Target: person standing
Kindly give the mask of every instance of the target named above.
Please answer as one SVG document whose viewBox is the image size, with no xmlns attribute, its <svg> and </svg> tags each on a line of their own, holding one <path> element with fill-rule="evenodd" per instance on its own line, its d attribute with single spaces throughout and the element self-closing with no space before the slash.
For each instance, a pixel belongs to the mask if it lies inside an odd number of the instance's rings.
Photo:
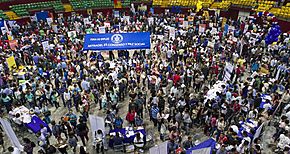
<svg viewBox="0 0 290 154">
<path fill-rule="evenodd" d="M 63 104 L 64 102 L 64 107 L 66 107 L 66 104 L 70 110 L 71 106 L 71 95 L 69 91 L 68 90 L 67 88 L 64 93 L 64 100 Z"/>
<path fill-rule="evenodd" d="M 26 152 L 28 154 L 33 154 L 33 148 L 36 146 L 34 142 L 30 141 L 28 138 L 23 138 L 24 146 L 24 152 Z"/>
<path fill-rule="evenodd" d="M 88 142 L 89 138 L 88 135 L 89 130 L 86 124 L 86 123 L 83 122 L 83 120 L 79 119 L 79 124 L 75 127 L 77 128 L 76 130 L 77 134 L 81 139 L 82 142 L 85 147 L 86 145 L 86 139 Z"/>
</svg>

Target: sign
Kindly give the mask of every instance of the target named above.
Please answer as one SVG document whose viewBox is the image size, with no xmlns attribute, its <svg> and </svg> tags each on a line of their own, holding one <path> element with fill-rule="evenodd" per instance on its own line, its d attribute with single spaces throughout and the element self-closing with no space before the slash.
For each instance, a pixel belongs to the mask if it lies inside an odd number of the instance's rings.
<svg viewBox="0 0 290 154">
<path fill-rule="evenodd" d="M 114 17 L 116 18 L 120 17 L 120 15 L 119 11 L 114 11 Z"/>
<path fill-rule="evenodd" d="M 99 33 L 106 33 L 106 27 L 104 26 L 100 27 L 99 28 Z"/>
<path fill-rule="evenodd" d="M 96 34 L 88 34 L 85 36 L 84 45 L 84 50 L 117 50 L 136 49 L 150 49 L 150 33 L 148 32 L 140 32 L 136 33 L 124 33 Z"/>
<path fill-rule="evenodd" d="M 183 21 L 183 28 L 188 28 L 189 24 L 188 25 L 188 21 Z"/>
<path fill-rule="evenodd" d="M 206 28 L 206 24 L 199 24 L 199 33 L 204 33 Z"/>
<path fill-rule="evenodd" d="M 55 32 L 53 33 L 58 33 L 58 30 L 57 25 L 52 25 L 52 30 Z"/>
<path fill-rule="evenodd" d="M 42 42 L 43 49 L 44 51 L 48 51 L 49 49 L 49 42 L 47 41 L 43 41 L 45 42 Z"/>
<path fill-rule="evenodd" d="M 149 154 L 167 154 L 168 153 L 167 149 L 168 151 L 167 144 L 168 144 L 167 141 L 166 142 L 160 143 L 160 144 L 149 149 Z"/>
<path fill-rule="evenodd" d="M 85 25 L 90 24 L 89 18 L 84 18 L 84 23 Z"/>
<path fill-rule="evenodd" d="M 6 61 L 8 65 L 9 70 L 12 71 L 12 70 L 17 68 L 14 56 L 10 56 L 10 57 L 6 59 Z"/>
<path fill-rule="evenodd" d="M 149 17 L 148 20 L 149 26 L 153 25 L 154 21 L 153 17 Z"/>
<path fill-rule="evenodd" d="M 92 34 L 93 33 L 93 29 L 91 28 L 89 28 L 85 30 L 86 32 L 86 34 Z"/>
<path fill-rule="evenodd" d="M 53 21 L 53 19 L 51 18 L 46 18 L 46 20 L 49 26 L 51 26 L 51 24 Z"/>
<path fill-rule="evenodd" d="M 9 45 L 12 50 L 16 50 L 17 45 L 18 47 L 17 40 L 10 40 L 9 43 Z"/>
<path fill-rule="evenodd" d="M 174 40 L 175 36 L 175 28 L 174 27 L 170 27 L 169 30 L 169 38 L 173 38 Z"/>
<path fill-rule="evenodd" d="M 111 26 L 109 22 L 104 22 L 104 26 L 108 28 L 112 27 Z"/>
<path fill-rule="evenodd" d="M 73 38 L 74 38 L 78 35 L 76 35 L 76 31 L 70 31 L 66 34 L 68 34 L 68 37 Z"/>
<path fill-rule="evenodd" d="M 227 81 L 231 79 L 231 73 L 233 72 L 234 68 L 234 66 L 230 63 L 226 63 L 225 70 L 224 68 L 225 74 L 224 72 L 224 77 L 223 81 Z"/>
</svg>

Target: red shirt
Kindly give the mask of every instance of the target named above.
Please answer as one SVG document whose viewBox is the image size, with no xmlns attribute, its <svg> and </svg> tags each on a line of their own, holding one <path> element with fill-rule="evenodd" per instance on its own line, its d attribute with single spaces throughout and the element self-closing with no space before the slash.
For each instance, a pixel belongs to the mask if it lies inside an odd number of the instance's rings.
<svg viewBox="0 0 290 154">
<path fill-rule="evenodd" d="M 174 75 L 173 77 L 173 81 L 175 85 L 179 80 L 180 82 L 180 78 L 181 79 L 179 75 Z"/>
</svg>

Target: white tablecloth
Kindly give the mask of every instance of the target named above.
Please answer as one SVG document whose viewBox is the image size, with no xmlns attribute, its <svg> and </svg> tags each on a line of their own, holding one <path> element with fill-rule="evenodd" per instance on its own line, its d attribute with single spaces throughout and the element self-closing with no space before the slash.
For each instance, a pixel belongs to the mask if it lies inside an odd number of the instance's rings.
<svg viewBox="0 0 290 154">
<path fill-rule="evenodd" d="M 11 111 L 10 112 L 11 115 L 15 117 L 18 112 L 20 114 L 20 118 L 23 123 L 30 123 L 31 121 L 31 117 L 32 117 L 29 113 L 29 109 L 24 106 L 20 106 L 20 107 L 15 108 Z"/>
</svg>

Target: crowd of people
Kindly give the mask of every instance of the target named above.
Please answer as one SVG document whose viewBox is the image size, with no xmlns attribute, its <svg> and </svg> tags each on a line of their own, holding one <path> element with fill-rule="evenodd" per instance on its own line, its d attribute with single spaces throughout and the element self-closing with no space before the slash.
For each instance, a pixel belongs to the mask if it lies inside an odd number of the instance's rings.
<svg viewBox="0 0 290 154">
<path fill-rule="evenodd" d="M 261 153 L 263 149 L 268 148 L 262 145 L 260 136 L 254 136 L 260 126 L 268 127 L 269 121 L 280 115 L 282 120 L 276 125 L 277 131 L 273 137 L 279 151 L 288 151 L 290 145 L 289 132 L 289 101 L 290 97 L 289 86 L 289 34 L 281 34 L 279 40 L 273 44 L 266 44 L 264 40 L 270 25 L 258 25 L 249 19 L 241 20 L 223 19 L 216 14 L 212 16 L 183 15 L 168 12 L 156 15 L 146 12 L 129 14 L 129 20 L 125 20 L 123 12 L 118 18 L 113 15 L 90 15 L 85 23 L 83 15 L 74 15 L 66 17 L 58 16 L 50 25 L 45 21 L 36 21 L 21 25 L 15 24 L 9 27 L 9 32 L 1 35 L 0 47 L 1 59 L 0 67 L 1 73 L 0 77 L 2 117 L 17 107 L 26 106 L 32 114 L 42 116 L 48 127 L 41 125 L 40 130 L 37 134 L 37 143 L 27 138 L 23 138 L 21 142 L 26 153 L 31 154 L 36 146 L 40 153 L 54 153 L 58 151 L 64 154 L 70 149 L 81 154 L 89 153 L 85 151 L 88 142 L 93 142 L 97 152 L 104 152 L 107 148 L 106 133 L 101 130 L 95 131 L 95 138 L 89 138 L 88 113 L 98 110 L 104 114 L 106 128 L 113 130 L 130 127 L 147 127 L 154 124 L 154 130 L 158 131 L 158 136 L 154 136 L 155 140 L 168 141 L 168 153 L 174 153 L 181 148 L 185 151 L 196 145 L 194 136 L 199 130 L 203 130 L 204 134 L 215 139 L 218 145 L 215 153 Z M 108 22 L 112 26 L 106 27 L 106 33 L 115 33 L 149 31 L 151 35 L 151 49 L 141 50 L 133 50 L 109 51 L 102 52 L 88 51 L 83 51 L 83 41 L 88 29 L 92 29 L 92 33 L 99 33 L 99 28 Z M 132 141 L 136 149 L 143 151 L 147 143 L 145 134 L 137 133 Z M 124 144 L 124 136 L 117 132 L 113 137 L 113 148 Z M 5 59 L 13 55 L 18 68 L 9 69 Z M 24 124 L 19 115 L 15 115 L 11 120 L 23 131 Z M 9 35 L 17 41 L 17 48 L 12 50 L 7 40 Z M 241 130 L 242 122 L 250 121 L 255 124 L 247 130 Z M 58 118 L 50 118 L 61 110 L 67 110 L 68 114 Z M 220 91 L 209 94 L 212 89 L 216 88 L 217 83 L 221 83 L 219 87 Z M 225 70 L 228 65 L 233 66 L 228 78 Z M 43 50 L 42 41 L 49 41 L 48 49 Z M 233 28 L 226 33 L 223 28 L 225 24 Z M 184 27 L 180 18 L 188 21 L 189 25 Z M 120 107 L 123 102 L 128 102 L 128 108 Z M 57 144 L 50 143 L 52 137 L 56 138 Z M 3 139 L 4 135 L 0 135 L 0 144 L 4 145 Z M 171 26 L 175 29 L 174 36 L 169 30 Z M 199 24 L 206 24 L 206 28 L 201 30 Z M 121 110 L 129 111 L 126 115 L 121 115 Z M 76 36 L 68 35 L 72 31 L 76 31 Z M 79 139 L 83 145 L 77 150 Z M 16 151 L 15 147 L 9 147 L 8 151 Z M 145 120 L 149 118 L 150 122 L 145 126 Z M 22 76 L 16 72 L 25 72 Z M 107 60 L 105 52 L 110 56 Z M 50 110 L 55 107 L 54 113 Z M 189 22 L 190 17 L 195 18 Z M 263 99 L 266 94 L 268 99 Z"/>
</svg>

